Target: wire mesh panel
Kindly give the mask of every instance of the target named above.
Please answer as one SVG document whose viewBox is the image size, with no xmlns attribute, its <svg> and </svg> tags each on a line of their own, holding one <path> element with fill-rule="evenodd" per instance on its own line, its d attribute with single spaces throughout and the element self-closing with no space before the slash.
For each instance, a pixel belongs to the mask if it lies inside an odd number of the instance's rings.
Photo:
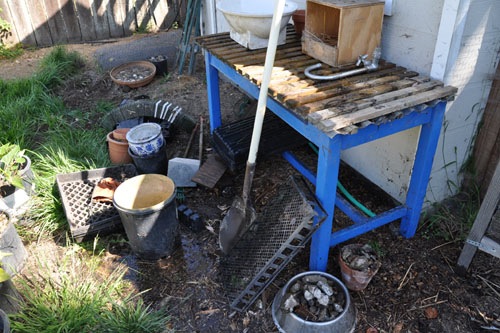
<svg viewBox="0 0 500 333">
<path fill-rule="evenodd" d="M 100 232 L 118 229 L 121 225 L 121 221 L 118 212 L 111 203 L 97 202 L 91 199 L 94 188 L 102 178 L 111 177 L 120 182 L 121 182 L 136 175 L 137 173 L 134 165 L 128 164 L 128 165 L 77 172 L 66 174 L 60 174 L 55 177 L 61 197 L 63 206 L 70 228 L 71 234 L 78 242 L 84 240 L 86 237 L 95 235 Z"/>
<path fill-rule="evenodd" d="M 279 273 L 306 244 L 311 237 L 313 233 L 324 219 L 325 215 L 319 206 L 308 186 L 302 178 L 290 177 L 288 181 L 279 187 L 276 194 L 249 229 L 242 237 L 228 255 L 221 260 L 222 272 L 222 277 L 227 295 L 231 300 L 231 307 L 239 311 L 244 311 L 250 306 Z M 315 224 L 314 217 L 318 217 Z"/>
</svg>

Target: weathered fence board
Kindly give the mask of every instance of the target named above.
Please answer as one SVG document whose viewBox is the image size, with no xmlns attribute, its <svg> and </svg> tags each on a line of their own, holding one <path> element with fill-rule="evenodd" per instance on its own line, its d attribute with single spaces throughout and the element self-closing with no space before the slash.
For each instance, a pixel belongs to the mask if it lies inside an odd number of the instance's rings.
<svg viewBox="0 0 500 333">
<path fill-rule="evenodd" d="M 60 10 L 58 1 L 44 0 L 45 7 L 46 11 L 46 15 L 48 20 L 48 24 L 51 32 L 55 32 L 52 37 L 53 44 L 63 44 L 68 42 L 68 37 L 62 13 Z M 20 42 L 25 43 L 24 40 Z M 40 13 L 36 15 L 42 15 Z M 22 0 L 18 2 L 23 2 Z M 34 32 L 36 35 L 36 30 Z"/>
<path fill-rule="evenodd" d="M 169 4 L 179 0 L 0 0 L 0 17 L 10 23 L 12 27 L 10 34 L 2 37 L 2 42 L 10 44 L 20 43 L 37 46 L 47 46 L 74 42 L 98 40 L 127 36 L 138 30 L 158 31 L 167 27 L 167 17 L 169 13 Z M 169 20 L 170 25 L 173 20 Z"/>
<path fill-rule="evenodd" d="M 108 19 L 106 15 L 106 2 L 109 0 L 91 0 L 92 4 L 93 24 L 94 22 L 97 35 L 97 39 L 106 39 L 110 37 L 110 31 L 108 23 Z"/>
<path fill-rule="evenodd" d="M 83 41 L 90 41 L 98 39 L 95 27 L 93 23 L 92 4 L 92 0 L 75 0 L 75 4 L 77 12 L 78 12 L 80 29 L 81 29 L 81 36 Z"/>
<path fill-rule="evenodd" d="M 6 0 L 7 7 L 5 10 L 3 7 L 3 11 L 10 11 L 13 22 L 9 22 L 14 26 L 15 24 L 16 28 L 17 34 L 19 38 L 25 38 L 25 43 L 33 45 L 36 45 L 36 41 L 35 36 L 32 32 L 33 30 L 27 9 L 26 3 L 23 1 L 16 1 Z"/>
<path fill-rule="evenodd" d="M 123 23 L 124 20 L 122 16 L 123 13 L 118 9 L 115 6 L 117 2 L 116 0 L 109 0 L 106 4 L 106 9 L 105 13 L 107 17 L 110 32 L 110 36 L 114 38 L 124 36 Z"/>
<path fill-rule="evenodd" d="M 46 16 L 45 15 L 44 4 L 38 0 L 25 0 L 28 7 L 29 13 L 30 11 L 31 22 L 35 32 L 35 37 L 37 44 L 44 45 L 52 45 L 52 39 Z M 44 15 L 31 15 L 31 13 L 43 13 Z"/>
</svg>

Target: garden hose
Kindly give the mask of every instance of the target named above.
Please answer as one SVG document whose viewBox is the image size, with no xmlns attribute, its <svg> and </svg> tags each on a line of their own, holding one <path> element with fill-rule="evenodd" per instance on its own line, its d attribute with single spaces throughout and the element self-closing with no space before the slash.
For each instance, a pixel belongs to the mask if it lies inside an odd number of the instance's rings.
<svg viewBox="0 0 500 333">
<path fill-rule="evenodd" d="M 377 215 L 374 213 L 365 206 L 355 199 L 338 180 L 337 185 L 337 186 L 340 191 L 346 198 L 349 201 L 355 206 L 358 208 L 369 217 L 373 217 Z M 309 141 L 309 145 L 316 154 L 318 154 L 318 149 L 315 145 L 310 142 Z"/>
</svg>

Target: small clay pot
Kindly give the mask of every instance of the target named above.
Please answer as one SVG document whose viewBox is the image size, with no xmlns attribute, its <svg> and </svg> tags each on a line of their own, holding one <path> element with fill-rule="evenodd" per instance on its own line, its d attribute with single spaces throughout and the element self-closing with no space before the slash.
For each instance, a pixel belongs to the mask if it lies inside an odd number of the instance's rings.
<svg viewBox="0 0 500 333">
<path fill-rule="evenodd" d="M 127 142 L 126 135 L 130 129 L 131 128 L 118 128 L 112 131 L 112 138 L 118 141 Z"/>
<path fill-rule="evenodd" d="M 126 164 L 132 162 L 132 157 L 128 154 L 129 145 L 126 139 L 124 140 L 119 140 L 115 139 L 114 135 L 114 131 L 108 133 L 107 138 L 109 154 L 110 159 L 113 164 Z"/>
<path fill-rule="evenodd" d="M 292 18 L 297 36 L 300 38 L 301 38 L 303 30 L 304 30 L 305 22 L 305 10 L 296 10 L 292 16 Z"/>
<path fill-rule="evenodd" d="M 352 268 L 343 260 L 342 255 L 343 249 L 348 247 L 352 249 L 353 248 L 359 248 L 363 246 L 362 244 L 349 244 L 342 248 L 339 253 L 338 261 L 341 271 L 342 280 L 345 284 L 349 290 L 356 291 L 360 291 L 365 289 L 373 277 L 378 271 L 381 265 L 380 261 L 378 261 L 371 267 L 367 271 L 357 270 Z"/>
</svg>

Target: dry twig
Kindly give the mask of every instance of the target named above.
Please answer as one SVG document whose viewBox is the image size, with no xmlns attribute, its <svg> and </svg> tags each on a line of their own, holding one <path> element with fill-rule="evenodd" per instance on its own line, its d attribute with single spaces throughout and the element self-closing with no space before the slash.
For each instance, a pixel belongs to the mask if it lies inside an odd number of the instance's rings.
<svg viewBox="0 0 500 333">
<path fill-rule="evenodd" d="M 405 274 L 402 279 L 397 289 L 398 291 L 402 289 L 402 287 L 408 282 L 405 282 L 408 275 L 411 269 L 414 264 L 415 263 L 411 263 Z"/>
</svg>

